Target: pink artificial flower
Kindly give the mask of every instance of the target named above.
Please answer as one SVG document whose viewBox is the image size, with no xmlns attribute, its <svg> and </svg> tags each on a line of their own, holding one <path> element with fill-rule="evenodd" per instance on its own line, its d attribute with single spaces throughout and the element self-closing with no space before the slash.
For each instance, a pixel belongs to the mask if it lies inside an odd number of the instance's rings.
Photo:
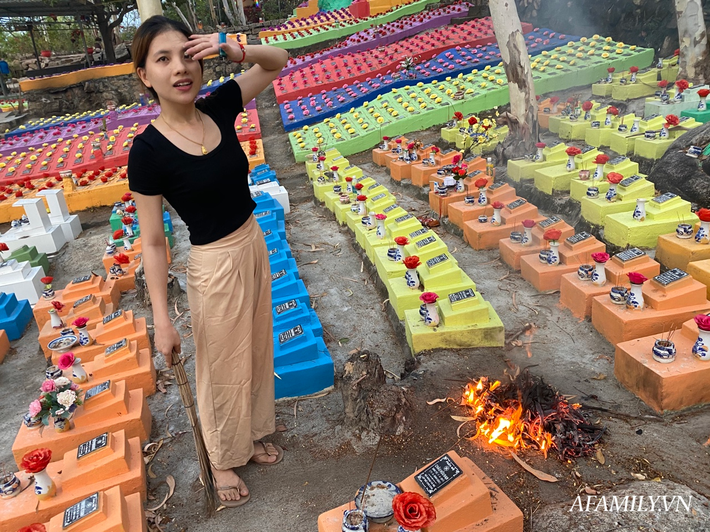
<svg viewBox="0 0 710 532">
<path fill-rule="evenodd" d="M 55 382 L 51 379 L 47 379 L 42 383 L 41 387 L 41 391 L 44 392 L 52 392 L 56 391 L 57 388 Z"/>
<path fill-rule="evenodd" d="M 74 364 L 75 358 L 74 354 L 72 352 L 68 352 L 61 355 L 58 360 L 57 365 L 61 370 L 65 370 L 70 368 Z"/>
<path fill-rule="evenodd" d="M 419 299 L 426 304 L 432 304 L 436 302 L 439 296 L 436 293 L 432 292 L 425 292 L 420 295 Z"/>
<path fill-rule="evenodd" d="M 40 402 L 39 400 L 35 400 L 30 403 L 29 408 L 29 414 L 31 417 L 35 417 L 42 411 L 42 407 Z"/>
</svg>

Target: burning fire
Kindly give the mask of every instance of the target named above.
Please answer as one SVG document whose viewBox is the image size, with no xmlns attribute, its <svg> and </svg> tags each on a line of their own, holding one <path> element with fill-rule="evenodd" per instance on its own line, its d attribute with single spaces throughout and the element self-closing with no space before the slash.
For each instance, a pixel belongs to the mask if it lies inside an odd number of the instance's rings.
<svg viewBox="0 0 710 532">
<path fill-rule="evenodd" d="M 469 439 L 485 439 L 488 443 L 518 450 L 537 449 L 547 457 L 548 451 L 555 449 L 561 458 L 580 456 L 593 453 L 593 445 L 601 436 L 603 429 L 587 424 L 580 410 L 581 405 L 570 403 L 540 380 L 533 378 L 525 371 L 510 384 L 504 386 L 497 380 L 490 382 L 487 376 L 467 385 L 463 393 L 461 404 L 469 409 L 471 419 L 477 423 L 476 434 Z"/>
</svg>

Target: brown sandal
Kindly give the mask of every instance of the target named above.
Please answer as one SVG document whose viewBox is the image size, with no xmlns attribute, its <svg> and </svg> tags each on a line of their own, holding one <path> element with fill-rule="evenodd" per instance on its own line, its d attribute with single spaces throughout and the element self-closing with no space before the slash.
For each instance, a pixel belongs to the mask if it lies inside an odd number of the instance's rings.
<svg viewBox="0 0 710 532">
<path fill-rule="evenodd" d="M 269 466 L 278 464 L 282 461 L 284 456 L 284 452 L 283 448 L 277 445 L 266 442 L 259 441 L 255 442 L 261 444 L 265 452 L 255 453 L 249 460 L 260 465 L 265 465 Z M 264 456 L 268 457 L 277 456 L 276 460 L 272 462 L 266 462 L 260 461 L 254 458 L 264 457 Z"/>
<path fill-rule="evenodd" d="M 246 487 L 246 485 L 240 476 L 240 483 L 236 486 L 232 486 L 216 487 L 216 493 L 219 504 L 227 508 L 235 508 L 243 505 L 247 503 L 250 499 L 252 493 L 248 493 L 246 496 L 241 495 L 241 489 Z M 219 491 L 228 491 L 231 490 L 236 490 L 240 494 L 240 498 L 237 500 L 222 500 L 219 496 Z"/>
</svg>

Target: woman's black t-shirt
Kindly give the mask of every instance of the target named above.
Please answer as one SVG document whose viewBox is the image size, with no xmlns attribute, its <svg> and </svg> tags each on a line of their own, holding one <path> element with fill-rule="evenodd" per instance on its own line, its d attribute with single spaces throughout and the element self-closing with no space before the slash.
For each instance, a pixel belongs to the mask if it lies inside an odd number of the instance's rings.
<svg viewBox="0 0 710 532">
<path fill-rule="evenodd" d="M 196 108 L 210 116 L 220 129 L 222 142 L 207 155 L 199 156 L 186 153 L 173 144 L 150 124 L 140 135 L 135 137 L 128 159 L 128 177 L 130 190 L 145 195 L 162 195 L 170 204 L 187 225 L 192 245 L 202 245 L 214 242 L 233 232 L 243 225 L 252 213 L 256 205 L 251 197 L 248 182 L 249 163 L 237 137 L 234 124 L 237 117 L 243 110 L 241 89 L 235 80 L 230 80 L 215 90 L 211 95 L 196 102 Z"/>
</svg>

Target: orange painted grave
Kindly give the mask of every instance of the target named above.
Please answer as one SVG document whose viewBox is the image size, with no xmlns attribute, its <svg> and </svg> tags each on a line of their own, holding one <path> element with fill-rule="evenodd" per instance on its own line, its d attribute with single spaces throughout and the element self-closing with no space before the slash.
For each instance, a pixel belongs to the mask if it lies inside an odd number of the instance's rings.
<svg viewBox="0 0 710 532">
<path fill-rule="evenodd" d="M 123 494 L 119 485 L 97 494 L 98 509 L 70 525 L 64 528 L 65 512 L 55 516 L 45 525 L 47 532 L 147 532 L 147 523 L 143 511 L 143 497 L 139 492 L 127 495 Z M 88 503 L 94 503 L 91 499 Z"/>
<path fill-rule="evenodd" d="M 581 264 L 589 264 L 591 260 L 591 253 L 605 252 L 605 244 L 587 233 L 579 233 L 562 241 L 559 247 L 560 263 L 555 265 L 544 264 L 540 262 L 538 255 L 525 255 L 520 258 L 521 276 L 539 291 L 559 290 L 562 276 L 569 273 L 576 272 Z"/>
<path fill-rule="evenodd" d="M 678 239 L 675 232 L 670 234 L 662 235 L 658 237 L 656 249 L 656 259 L 668 269 L 678 268 L 688 271 L 689 264 L 697 261 L 710 259 L 710 245 L 697 243 L 694 238 L 684 239 Z M 692 230 L 696 233 L 700 224 L 698 222 Z"/>
<path fill-rule="evenodd" d="M 117 247 L 116 252 L 126 254 L 132 262 L 137 256 L 140 260 L 140 256 L 142 253 L 142 247 L 141 238 L 139 237 L 132 242 L 132 250 L 126 250 L 122 247 Z M 110 269 L 113 265 L 115 261 L 112 255 L 108 255 L 104 253 L 102 260 L 107 276 Z M 169 243 L 166 236 L 166 251 L 168 264 L 171 264 L 171 256 Z"/>
<path fill-rule="evenodd" d="M 538 222 L 532 229 L 531 240 L 529 244 L 513 243 L 509 237 L 499 241 L 499 249 L 501 257 L 505 263 L 515 270 L 520 270 L 520 258 L 526 255 L 537 255 L 542 250 L 548 248 L 547 243 L 543 238 L 544 231 L 548 229 L 557 229 L 562 232 L 561 239 L 566 239 L 574 234 L 574 228 L 570 226 L 563 220 L 555 215 Z M 522 224 L 518 231 L 522 232 L 525 230 Z"/>
<path fill-rule="evenodd" d="M 60 460 L 63 454 L 76 448 L 84 442 L 108 432 L 125 431 L 128 438 L 138 437 L 140 441 L 144 441 L 149 437 L 152 417 L 147 405 L 143 389 L 128 390 L 125 381 L 110 380 L 87 389 L 82 388 L 89 397 L 82 406 L 78 407 L 71 422 L 74 427 L 62 433 L 57 432 L 51 427 L 45 427 L 40 435 L 40 429 L 29 430 L 23 423 L 13 444 L 12 451 L 18 467 L 25 453 L 41 447 L 51 448 L 53 452 L 53 460 Z"/>
<path fill-rule="evenodd" d="M 477 220 L 471 220 L 464 223 L 464 238 L 469 244 L 473 248 L 477 250 L 488 249 L 496 249 L 500 240 L 508 237 L 511 231 L 520 229 L 522 220 L 527 219 L 533 219 L 537 221 L 541 218 L 538 212 L 537 207 L 522 198 L 517 198 L 514 201 L 507 203 L 501 211 L 502 224 L 498 226 L 492 225 L 490 216 L 488 222 L 482 223 Z"/>
<path fill-rule="evenodd" d="M 595 297 L 609 294 L 610 290 L 613 286 L 630 286 L 627 274 L 631 272 L 638 272 L 650 278 L 660 273 L 660 264 L 640 250 L 634 248 L 620 253 L 612 257 L 605 265 L 605 270 L 607 281 L 604 286 L 598 286 L 589 281 L 581 281 L 576 272 L 563 275 L 560 286 L 560 305 L 569 308 L 574 316 L 580 318 L 591 316 L 592 310 L 592 302 Z M 590 265 L 594 265 L 593 260 Z"/>
<path fill-rule="evenodd" d="M 129 341 L 125 338 L 105 348 L 102 353 L 94 357 L 93 361 L 81 362 L 89 377 L 89 381 L 81 386 L 87 388 L 110 379 L 117 381 L 125 381 L 129 390 L 142 389 L 146 397 L 154 393 L 156 385 L 156 373 L 150 349 L 139 349 L 136 341 Z"/>
<path fill-rule="evenodd" d="M 487 188 L 486 195 L 488 201 L 486 206 L 482 206 L 477 203 L 478 193 L 473 194 L 476 200 L 475 204 L 467 204 L 463 201 L 454 202 L 448 205 L 447 209 L 449 220 L 462 230 L 465 222 L 478 219 L 478 216 L 483 215 L 492 216 L 493 212 L 491 204 L 497 201 L 505 203 L 509 203 L 518 199 L 515 189 L 506 183 L 497 182 Z"/>
<path fill-rule="evenodd" d="M 90 439 L 71 449 L 48 466 L 46 470 L 56 486 L 56 495 L 41 501 L 37 499 L 32 488 L 26 489 L 14 498 L 2 501 L 2 516 L 0 520 L 3 530 L 15 530 L 34 523 L 48 521 L 73 505 L 97 492 L 119 486 L 124 494 L 138 494 L 141 501 L 146 499 L 146 476 L 141 447 L 141 441 L 137 437 L 127 438 L 125 430 L 101 433 L 94 439 Z M 21 481 L 30 482 L 29 475 L 23 471 L 16 474 Z"/>
<path fill-rule="evenodd" d="M 646 307 L 642 310 L 628 310 L 625 305 L 615 305 L 607 294 L 594 298 L 592 304 L 592 322 L 595 328 L 613 344 L 656 334 L 660 334 L 674 326 L 678 327 L 697 314 L 710 311 L 710 304 L 706 297 L 706 287 L 681 270 L 675 269 L 664 273 L 644 283 L 643 292 Z"/>
<path fill-rule="evenodd" d="M 72 327 L 72 322 L 79 317 L 83 317 L 90 318 L 86 328 L 89 332 L 93 331 L 98 323 L 102 320 L 104 316 L 110 314 L 113 310 L 112 305 L 106 305 L 102 299 L 98 299 L 92 293 L 74 302 L 69 311 L 62 318 L 66 328 L 73 328 L 76 335 L 76 328 Z M 39 336 L 39 343 L 46 357 L 49 358 L 53 353 L 47 346 L 50 341 L 60 336 L 61 328 L 56 329 L 52 327 L 51 322 L 47 321 L 41 328 Z"/>
<path fill-rule="evenodd" d="M 423 187 L 429 185 L 432 176 L 442 167 L 453 163 L 454 156 L 462 156 L 461 152 L 453 150 L 446 153 L 439 153 L 435 155 L 435 160 L 436 164 L 432 166 L 419 163 L 412 165 L 411 174 L 411 181 L 413 186 Z"/>
<path fill-rule="evenodd" d="M 54 299 L 50 300 L 40 299 L 33 309 L 33 313 L 38 326 L 41 330 L 45 323 L 50 320 L 48 311 L 52 306 L 52 301 L 59 301 L 64 304 L 64 308 L 58 312 L 59 317 L 67 315 L 76 301 L 81 299 L 88 295 L 93 294 L 98 298 L 102 299 L 107 306 L 111 304 L 113 308 L 117 308 L 120 297 L 120 291 L 113 281 L 105 281 L 102 277 L 92 273 L 85 276 L 77 277 L 62 290 L 56 290 Z"/>
<path fill-rule="evenodd" d="M 455 451 L 450 451 L 445 455 L 404 480 L 399 485 L 403 491 L 412 492 L 429 497 L 435 507 L 437 516 L 436 521 L 427 528 L 427 532 L 523 532 L 523 515 L 517 507 L 470 459 L 459 456 Z M 427 473 L 428 467 L 445 467 L 447 472 L 457 476 L 438 491 L 429 496 L 414 477 Z M 351 502 L 322 514 L 318 517 L 318 532 L 340 532 L 342 528 L 343 512 L 356 506 Z M 396 532 L 398 525 L 394 519 L 387 524 L 370 523 L 369 531 L 374 532 Z M 424 480 L 423 483 L 428 487 L 432 485 Z"/>
<path fill-rule="evenodd" d="M 5 330 L 0 329 L 0 363 L 2 363 L 10 349 L 9 339 Z"/>
<path fill-rule="evenodd" d="M 396 181 L 411 180 L 411 169 L 414 163 L 401 160 L 391 160 L 389 164 L 390 176 Z M 419 148 L 421 149 L 416 150 L 418 161 L 421 161 L 424 156 L 428 156 L 430 149 Z"/>
<path fill-rule="evenodd" d="M 653 335 L 619 343 L 616 347 L 614 372 L 617 380 L 657 412 L 674 411 L 693 406 L 710 403 L 710 364 L 699 360 L 692 353 L 692 348 L 698 337 L 698 328 L 694 320 L 691 319 L 682 324 L 682 329 L 671 338 L 677 350 L 675 361 L 663 364 L 658 362 L 652 358 L 652 349 L 657 338 L 661 340 L 661 335 Z"/>
</svg>

